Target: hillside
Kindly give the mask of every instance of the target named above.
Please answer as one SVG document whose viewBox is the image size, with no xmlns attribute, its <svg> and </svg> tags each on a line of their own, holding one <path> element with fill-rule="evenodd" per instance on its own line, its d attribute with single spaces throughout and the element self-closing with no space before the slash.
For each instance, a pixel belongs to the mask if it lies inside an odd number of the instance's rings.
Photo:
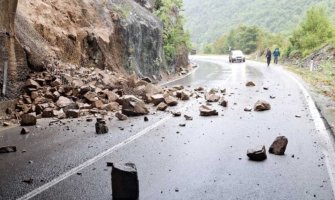
<svg viewBox="0 0 335 200">
<path fill-rule="evenodd" d="M 211 42 L 224 33 L 241 24 L 252 25 L 257 25 L 273 32 L 289 32 L 296 26 L 305 14 L 306 10 L 312 6 L 321 2 L 326 5 L 329 13 L 335 10 L 335 1 L 331 0 L 297 0 L 293 1 L 289 0 L 266 0 L 209 0 L 205 1 L 201 0 L 184 0 L 185 10 L 185 15 L 187 19 L 186 28 L 191 32 L 192 41 L 196 44 L 204 44 L 208 42 Z"/>
</svg>

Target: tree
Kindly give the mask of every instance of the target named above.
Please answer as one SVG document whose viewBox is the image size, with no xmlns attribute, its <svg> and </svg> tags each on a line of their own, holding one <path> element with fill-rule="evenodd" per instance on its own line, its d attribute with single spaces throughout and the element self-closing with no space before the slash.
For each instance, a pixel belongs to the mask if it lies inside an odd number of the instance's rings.
<svg viewBox="0 0 335 200">
<path fill-rule="evenodd" d="M 292 36 L 290 40 L 292 47 L 290 48 L 300 51 L 304 56 L 308 54 L 312 51 L 328 42 L 333 39 L 335 35 L 334 32 L 334 28 L 323 7 L 313 7 L 307 11 L 307 15 L 301 23 L 299 27 L 294 31 Z"/>
</svg>

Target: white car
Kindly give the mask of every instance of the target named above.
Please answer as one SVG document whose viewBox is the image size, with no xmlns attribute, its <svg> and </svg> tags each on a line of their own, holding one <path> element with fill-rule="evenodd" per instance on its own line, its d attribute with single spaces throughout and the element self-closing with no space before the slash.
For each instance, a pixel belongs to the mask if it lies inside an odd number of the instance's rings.
<svg viewBox="0 0 335 200">
<path fill-rule="evenodd" d="M 229 57 L 229 61 L 230 63 L 239 62 L 245 62 L 245 56 L 241 50 L 234 50 L 230 52 Z"/>
</svg>

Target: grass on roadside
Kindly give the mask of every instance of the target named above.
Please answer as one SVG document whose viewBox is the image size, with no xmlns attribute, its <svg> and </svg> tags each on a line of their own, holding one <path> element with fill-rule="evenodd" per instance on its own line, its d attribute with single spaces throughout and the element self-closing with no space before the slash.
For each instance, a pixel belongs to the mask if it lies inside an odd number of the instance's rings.
<svg viewBox="0 0 335 200">
<path fill-rule="evenodd" d="M 323 63 L 322 63 L 318 69 L 314 71 L 310 71 L 309 69 L 305 68 L 296 67 L 292 66 L 288 67 L 289 70 L 301 76 L 306 82 L 310 84 L 315 88 L 317 92 L 321 93 L 326 96 L 330 97 L 335 100 L 335 63 L 333 62 L 327 61 Z"/>
</svg>

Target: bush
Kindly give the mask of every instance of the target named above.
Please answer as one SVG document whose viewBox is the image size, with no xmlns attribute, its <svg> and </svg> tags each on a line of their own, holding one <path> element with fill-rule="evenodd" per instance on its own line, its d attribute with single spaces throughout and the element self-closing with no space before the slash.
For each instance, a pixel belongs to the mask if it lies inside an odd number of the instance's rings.
<svg viewBox="0 0 335 200">
<path fill-rule="evenodd" d="M 290 40 L 292 48 L 302 52 L 302 56 L 305 56 L 309 54 L 326 43 L 333 41 L 335 36 L 334 31 L 334 27 L 329 19 L 325 10 L 323 7 L 313 7 L 307 11 L 307 15 L 301 23 L 299 27 L 294 31 Z"/>
</svg>

